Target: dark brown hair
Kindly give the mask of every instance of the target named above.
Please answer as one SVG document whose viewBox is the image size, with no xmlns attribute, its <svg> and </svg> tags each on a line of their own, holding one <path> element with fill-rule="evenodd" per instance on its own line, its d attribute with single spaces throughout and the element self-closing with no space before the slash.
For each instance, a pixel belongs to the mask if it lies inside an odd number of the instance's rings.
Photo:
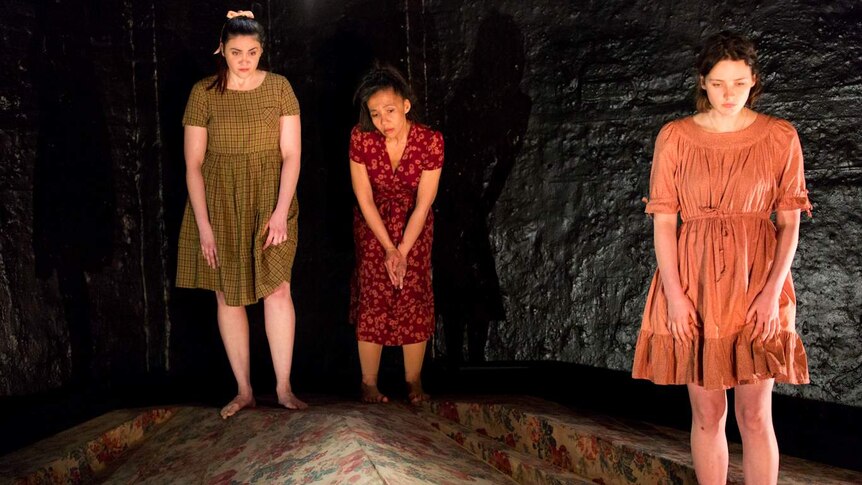
<svg viewBox="0 0 862 485">
<path fill-rule="evenodd" d="M 216 77 L 212 83 L 207 87 L 208 90 L 214 88 L 222 95 L 226 89 L 228 76 L 228 67 L 224 55 L 224 47 L 229 40 L 234 37 L 246 35 L 256 37 L 263 48 L 265 41 L 265 32 L 262 25 L 254 19 L 243 15 L 226 20 L 222 28 L 220 36 L 220 44 L 221 48 L 217 60 L 217 70 Z"/>
<path fill-rule="evenodd" d="M 354 95 L 354 103 L 359 105 L 359 126 L 362 131 L 370 132 L 375 130 L 367 104 L 369 98 L 379 91 L 387 89 L 391 89 L 399 96 L 415 105 L 413 93 L 408 83 L 400 72 L 394 67 L 386 63 L 375 62 L 373 68 L 362 77 Z M 414 108 L 411 108 L 406 114 L 407 119 L 412 122 L 416 121 Z"/>
<path fill-rule="evenodd" d="M 752 87 L 745 105 L 752 108 L 762 92 L 762 84 L 760 78 L 760 70 L 755 45 L 747 37 L 728 31 L 723 31 L 709 37 L 705 42 L 695 62 L 696 77 L 695 96 L 696 107 L 698 112 L 707 112 L 712 108 L 705 89 L 701 85 L 702 81 L 714 67 L 718 63 L 723 60 L 744 61 L 751 69 L 755 82 Z"/>
</svg>

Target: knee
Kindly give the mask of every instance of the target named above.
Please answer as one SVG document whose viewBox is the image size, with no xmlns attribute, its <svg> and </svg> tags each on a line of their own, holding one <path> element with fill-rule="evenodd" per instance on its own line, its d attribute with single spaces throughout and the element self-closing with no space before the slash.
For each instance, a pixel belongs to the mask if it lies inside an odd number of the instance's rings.
<svg viewBox="0 0 862 485">
<path fill-rule="evenodd" d="M 291 300 L 290 286 L 288 282 L 284 282 L 276 288 L 273 292 L 264 298 L 265 301 L 272 302 L 290 302 Z"/>
<path fill-rule="evenodd" d="M 726 417 L 726 402 L 714 403 L 711 402 L 701 403 L 692 408 L 692 417 L 695 425 L 704 430 L 715 430 L 723 428 Z"/>
<path fill-rule="evenodd" d="M 771 411 L 768 407 L 748 405 L 749 406 L 739 406 L 736 411 L 736 416 L 739 428 L 741 433 L 761 433 L 766 431 L 772 426 Z"/>
</svg>

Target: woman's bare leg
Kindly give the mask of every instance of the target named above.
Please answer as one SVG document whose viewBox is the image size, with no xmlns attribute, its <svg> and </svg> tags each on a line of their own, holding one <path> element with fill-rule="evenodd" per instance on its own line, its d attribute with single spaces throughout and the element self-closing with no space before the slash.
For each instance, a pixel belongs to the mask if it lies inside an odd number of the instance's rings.
<svg viewBox="0 0 862 485">
<path fill-rule="evenodd" d="M 772 419 L 772 391 L 775 379 L 769 379 L 758 383 L 737 386 L 734 390 L 735 394 L 735 411 L 743 444 L 743 470 L 746 483 L 768 485 L 777 483 L 779 464 L 779 452 Z"/>
<path fill-rule="evenodd" d="M 429 399 L 428 395 L 424 393 L 421 381 L 421 372 L 423 364 L 427 342 L 421 342 L 402 346 L 403 350 L 405 370 L 405 378 L 408 388 L 408 399 L 413 405 Z"/>
<path fill-rule="evenodd" d="M 383 346 L 375 343 L 364 341 L 358 341 L 358 347 L 362 376 L 361 390 L 362 392 L 362 401 L 370 403 L 383 403 L 388 402 L 388 398 L 379 391 L 377 382 L 381 355 Z"/>
<path fill-rule="evenodd" d="M 289 409 L 307 409 L 307 404 L 300 400 L 293 394 L 290 380 L 295 334 L 295 312 L 290 292 L 290 286 L 288 282 L 284 282 L 274 291 L 264 298 L 264 309 L 265 327 L 276 377 L 276 391 L 279 404 Z"/>
<path fill-rule="evenodd" d="M 691 440 L 692 456 L 698 482 L 702 485 L 724 485 L 727 479 L 728 461 L 728 448 L 725 430 L 727 414 L 727 399 L 725 390 L 706 390 L 702 387 L 694 384 L 688 384 L 688 388 L 692 411 L 692 423 Z"/>
<path fill-rule="evenodd" d="M 245 307 L 227 306 L 223 292 L 216 292 L 217 306 L 217 316 L 220 333 L 229 361 L 237 383 L 238 393 L 236 397 L 219 412 L 224 420 L 246 407 L 254 407 L 255 403 L 250 380 L 249 332 L 247 316 Z"/>
</svg>

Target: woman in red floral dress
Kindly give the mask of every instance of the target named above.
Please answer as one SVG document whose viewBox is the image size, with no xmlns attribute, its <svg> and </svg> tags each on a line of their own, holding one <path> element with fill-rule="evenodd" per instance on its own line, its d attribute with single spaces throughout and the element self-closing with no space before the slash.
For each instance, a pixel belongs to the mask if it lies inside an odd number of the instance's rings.
<svg viewBox="0 0 862 485">
<path fill-rule="evenodd" d="M 433 226 L 431 207 L 436 195 L 443 162 L 443 139 L 440 133 L 413 121 L 411 114 L 411 92 L 402 75 L 391 66 L 373 68 L 361 81 L 355 97 L 360 106 L 360 121 L 351 134 L 349 153 L 352 183 L 357 202 L 354 218 L 356 262 L 351 301 L 351 320 L 355 323 L 362 371 L 362 399 L 366 402 L 387 402 L 388 398 L 377 389 L 377 376 L 383 346 L 402 346 L 409 402 L 418 403 L 429 397 L 423 392 L 420 375 L 427 341 L 434 331 L 434 307 L 430 262 Z"/>
</svg>

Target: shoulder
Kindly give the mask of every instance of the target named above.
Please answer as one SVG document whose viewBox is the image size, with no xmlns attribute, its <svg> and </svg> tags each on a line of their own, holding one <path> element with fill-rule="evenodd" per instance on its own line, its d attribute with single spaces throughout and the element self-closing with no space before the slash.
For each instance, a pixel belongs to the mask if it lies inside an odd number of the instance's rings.
<svg viewBox="0 0 862 485">
<path fill-rule="evenodd" d="M 350 135 L 350 141 L 352 146 L 358 146 L 367 144 L 372 143 L 375 136 L 376 132 L 372 132 L 364 131 L 358 123 L 352 129 Z"/>
<path fill-rule="evenodd" d="M 192 87 L 192 93 L 207 93 L 208 89 L 213 83 L 217 77 L 214 74 L 213 76 L 209 76 L 199 80 Z"/>
<path fill-rule="evenodd" d="M 438 136 L 442 137 L 442 134 L 438 131 L 433 129 L 427 125 L 420 123 L 414 123 L 414 127 L 417 131 L 417 133 L 420 133 L 426 136 Z"/>
<path fill-rule="evenodd" d="M 443 136 L 441 132 L 433 129 L 426 125 L 419 123 L 415 123 L 414 128 L 416 131 L 417 138 L 424 140 L 429 143 L 441 143 L 443 140 Z"/>
<path fill-rule="evenodd" d="M 793 124 L 784 119 L 759 113 L 757 115 L 765 118 L 765 128 L 776 140 L 791 140 L 798 137 L 797 131 Z"/>
<path fill-rule="evenodd" d="M 359 124 L 356 124 L 351 131 L 351 140 L 359 140 L 371 137 L 373 132 L 368 132 L 363 130 Z"/>
<path fill-rule="evenodd" d="M 671 143 L 676 142 L 686 133 L 691 135 L 692 127 L 696 127 L 693 116 L 687 116 L 687 117 L 676 119 L 665 123 L 659 131 L 655 141 L 658 143 Z"/>
<path fill-rule="evenodd" d="M 291 84 L 285 76 L 269 71 L 267 71 L 265 82 L 278 86 L 280 88 L 287 87 L 291 87 Z"/>
</svg>

